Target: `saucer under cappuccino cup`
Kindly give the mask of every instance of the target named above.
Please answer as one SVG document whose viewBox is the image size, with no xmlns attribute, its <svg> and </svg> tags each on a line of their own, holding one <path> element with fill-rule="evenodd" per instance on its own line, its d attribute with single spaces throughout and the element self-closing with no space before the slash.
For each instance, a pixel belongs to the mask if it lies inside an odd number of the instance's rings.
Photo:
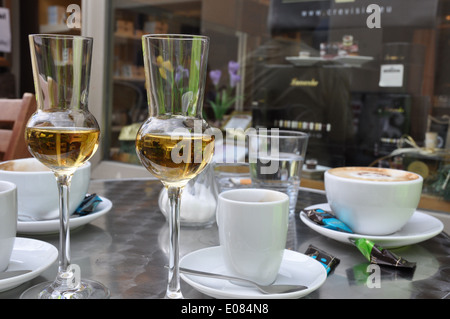
<svg viewBox="0 0 450 319">
<path fill-rule="evenodd" d="M 408 221 L 414 213 L 419 203 L 422 191 L 423 179 L 420 175 L 406 171 L 386 168 L 364 167 L 341 167 L 328 170 L 324 177 L 327 200 L 335 216 L 349 226 L 355 233 L 371 235 L 388 235 L 400 230 Z"/>
</svg>

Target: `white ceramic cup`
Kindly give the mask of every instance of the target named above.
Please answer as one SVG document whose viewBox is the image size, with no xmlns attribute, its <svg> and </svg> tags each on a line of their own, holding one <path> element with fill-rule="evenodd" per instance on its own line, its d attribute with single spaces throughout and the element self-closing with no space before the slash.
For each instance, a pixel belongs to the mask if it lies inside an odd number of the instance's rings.
<svg viewBox="0 0 450 319">
<path fill-rule="evenodd" d="M 17 188 L 15 184 L 4 181 L 0 181 L 0 272 L 5 271 L 8 267 L 15 240 L 17 227 L 17 216 L 18 212 L 17 197 Z"/>
<path fill-rule="evenodd" d="M 238 189 L 226 191 L 219 194 L 216 218 L 219 230 L 220 243 L 226 267 L 234 275 L 252 280 L 260 284 L 267 285 L 274 282 L 278 274 L 286 244 L 289 214 L 289 198 L 286 194 L 276 191 L 264 189 Z"/>
<path fill-rule="evenodd" d="M 327 200 L 333 212 L 340 220 L 346 224 L 356 233 L 370 235 L 388 235 L 400 230 L 409 220 L 417 208 L 421 195 L 423 179 L 420 175 L 406 171 L 385 168 L 363 167 L 343 167 L 327 170 L 324 177 Z"/>
<path fill-rule="evenodd" d="M 46 220 L 57 219 L 59 216 L 59 193 L 54 173 L 34 158 L 27 158 L 0 163 L 0 180 L 9 181 L 17 185 L 18 199 L 19 220 Z M 82 166 L 75 172 L 70 185 L 69 204 L 69 210 L 71 214 L 75 211 L 85 197 L 88 190 L 91 173 L 91 164 L 88 162 Z"/>
</svg>

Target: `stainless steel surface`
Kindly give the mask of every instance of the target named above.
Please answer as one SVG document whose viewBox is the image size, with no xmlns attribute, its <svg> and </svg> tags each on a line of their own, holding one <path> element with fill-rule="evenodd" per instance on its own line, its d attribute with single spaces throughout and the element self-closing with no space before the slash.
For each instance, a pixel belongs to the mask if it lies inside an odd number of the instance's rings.
<svg viewBox="0 0 450 319">
<path fill-rule="evenodd" d="M 167 280 L 167 251 L 169 236 L 168 226 L 158 207 L 158 195 L 162 187 L 158 180 L 132 180 L 92 181 L 90 191 L 112 200 L 113 208 L 109 213 L 90 223 L 71 232 L 71 261 L 81 267 L 82 277 L 99 281 L 111 289 L 111 299 L 164 298 Z M 340 259 L 340 263 L 320 288 L 304 298 L 321 299 L 350 298 L 450 298 L 450 285 L 449 281 L 450 265 L 450 237 L 444 232 L 433 238 L 421 243 L 392 250 L 406 259 L 418 263 L 413 276 L 407 276 L 398 271 L 384 271 L 381 275 L 380 288 L 371 288 L 366 278 L 360 279 L 361 269 L 367 269 L 368 262 L 354 246 L 338 242 L 317 233 L 305 226 L 298 216 L 298 212 L 303 208 L 314 204 L 326 202 L 323 192 L 301 189 L 298 197 L 297 212 L 290 220 L 287 248 L 304 253 L 310 244 L 315 246 Z M 214 225 L 206 229 L 181 228 L 181 256 L 202 248 L 219 245 L 217 227 Z M 56 263 L 39 277 L 14 289 L 0 293 L 0 298 L 18 298 L 23 291 L 31 286 L 46 280 L 53 280 L 57 270 Z M 182 290 L 185 298 L 209 298 L 194 289 L 182 281 Z M 58 247 L 58 235 L 28 236 L 19 233 L 17 237 L 30 237 L 48 242 Z M 447 214 L 442 214 L 441 218 L 448 219 Z"/>
<path fill-rule="evenodd" d="M 260 285 L 250 280 L 245 279 L 231 276 L 227 275 L 218 274 L 180 267 L 180 272 L 189 275 L 200 276 L 212 278 L 219 279 L 234 281 L 238 281 L 249 284 L 253 285 L 257 288 L 262 292 L 266 294 L 276 294 L 292 292 L 301 291 L 309 288 L 302 285 L 282 285 L 278 284 L 270 285 Z"/>
</svg>

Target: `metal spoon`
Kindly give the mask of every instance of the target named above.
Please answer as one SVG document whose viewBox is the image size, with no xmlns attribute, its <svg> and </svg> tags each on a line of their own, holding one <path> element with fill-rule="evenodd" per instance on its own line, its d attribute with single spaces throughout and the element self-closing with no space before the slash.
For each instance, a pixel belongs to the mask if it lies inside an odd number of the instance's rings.
<svg viewBox="0 0 450 319">
<path fill-rule="evenodd" d="M 257 288 L 264 294 L 276 294 L 294 292 L 304 290 L 309 288 L 302 285 L 277 285 L 279 284 L 273 285 L 260 285 L 250 280 L 245 279 L 226 275 L 212 273 L 195 270 L 180 267 L 180 272 L 185 274 L 192 275 L 221 279 L 239 281 L 252 284 Z"/>
</svg>

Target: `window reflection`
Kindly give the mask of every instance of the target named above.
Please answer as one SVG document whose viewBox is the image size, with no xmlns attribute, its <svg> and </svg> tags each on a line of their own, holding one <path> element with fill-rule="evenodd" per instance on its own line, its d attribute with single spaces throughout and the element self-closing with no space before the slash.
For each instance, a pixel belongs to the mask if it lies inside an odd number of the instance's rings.
<svg viewBox="0 0 450 319">
<path fill-rule="evenodd" d="M 437 183 L 448 171 L 450 88 L 449 65 L 446 61 L 450 48 L 450 0 L 426 0 L 240 0 L 232 1 L 208 0 L 204 1 L 172 1 L 167 4 L 152 5 L 153 1 L 116 1 L 114 23 L 114 95 L 110 141 L 111 147 L 110 158 L 121 161 L 135 162 L 133 144 L 133 130 L 147 115 L 140 37 L 146 33 L 189 33 L 206 35 L 212 37 L 208 70 L 220 70 L 227 75 L 230 60 L 238 63 L 240 80 L 233 93 L 238 97 L 223 119 L 216 119 L 210 101 L 214 100 L 216 85 L 208 78 L 204 107 L 206 119 L 220 127 L 235 115 L 248 114 L 252 116 L 252 127 L 281 128 L 308 132 L 311 137 L 307 158 L 317 160 L 319 165 L 326 167 L 350 165 L 374 165 L 419 170 L 431 178 L 429 185 Z M 440 151 L 425 155 L 421 152 L 399 152 L 399 156 L 389 156 L 400 148 L 425 148 L 428 136 Z M 133 103 L 125 104 L 121 97 L 133 96 Z"/>
</svg>

